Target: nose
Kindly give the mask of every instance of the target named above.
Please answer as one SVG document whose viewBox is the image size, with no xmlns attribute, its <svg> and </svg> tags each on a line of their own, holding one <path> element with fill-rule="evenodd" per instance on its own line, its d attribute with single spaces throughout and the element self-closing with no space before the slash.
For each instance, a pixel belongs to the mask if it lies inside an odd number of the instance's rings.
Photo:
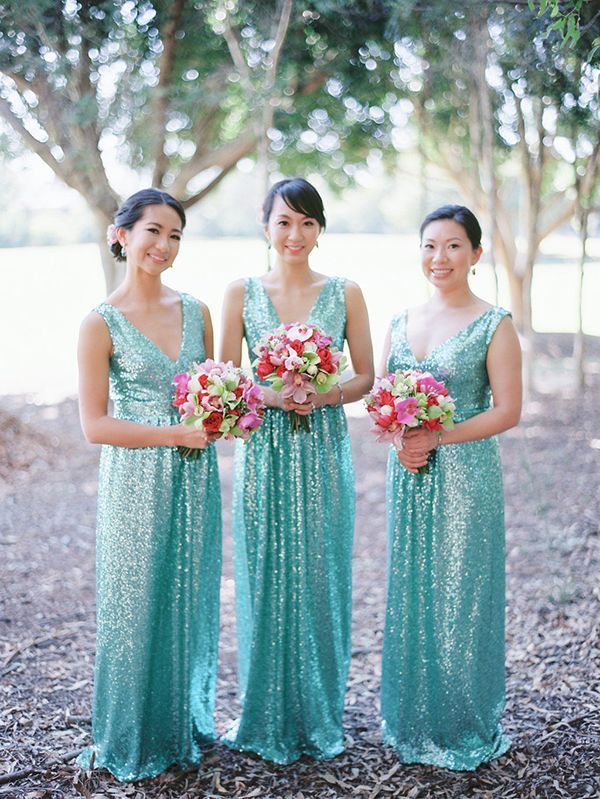
<svg viewBox="0 0 600 799">
<path fill-rule="evenodd" d="M 288 240 L 291 242 L 298 242 L 302 240 L 303 236 L 303 229 L 301 225 L 291 225 L 288 229 Z"/>
</svg>

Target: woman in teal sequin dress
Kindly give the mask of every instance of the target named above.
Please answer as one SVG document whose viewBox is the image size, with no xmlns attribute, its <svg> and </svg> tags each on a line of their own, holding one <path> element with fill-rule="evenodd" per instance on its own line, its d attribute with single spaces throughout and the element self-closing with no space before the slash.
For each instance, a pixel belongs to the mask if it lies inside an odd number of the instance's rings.
<svg viewBox="0 0 600 799">
<path fill-rule="evenodd" d="M 260 337 L 284 323 L 307 321 L 321 327 L 340 349 L 348 340 L 355 376 L 342 385 L 301 405 L 282 398 L 266 387 L 265 391 L 268 405 L 264 423 L 248 444 L 237 447 L 233 514 L 239 666 L 243 710 L 240 718 L 223 740 L 233 748 L 254 752 L 277 763 L 290 763 L 305 754 L 317 759 L 331 758 L 343 750 L 342 712 L 350 653 L 351 594 L 351 560 L 354 519 L 354 486 L 349 437 L 342 403 L 359 399 L 371 387 L 373 371 L 367 312 L 358 286 L 342 278 L 320 275 L 310 270 L 308 258 L 325 223 L 321 198 L 310 184 L 299 178 L 275 183 L 263 206 L 265 233 L 276 254 L 275 268 L 266 275 L 240 281 L 229 286 L 224 304 L 222 357 L 240 363 L 243 336 L 251 356 Z M 309 416 L 310 432 L 291 432 L 289 411 Z"/>
<path fill-rule="evenodd" d="M 500 719 L 504 703 L 504 530 L 502 477 L 496 435 L 518 423 L 521 403 L 520 351 L 516 333 L 507 312 L 484 302 L 470 292 L 467 276 L 481 256 L 481 230 L 473 214 L 462 206 L 444 206 L 428 216 L 421 227 L 422 269 L 435 290 L 426 305 L 399 314 L 391 322 L 381 373 L 403 369 L 420 369 L 443 381 L 456 401 L 455 429 L 439 434 L 422 429 L 406 433 L 402 452 L 390 451 L 387 482 L 388 560 L 388 593 L 383 655 L 381 706 L 385 741 L 395 748 L 402 762 L 431 764 L 455 770 L 469 770 L 504 753 L 511 742 L 502 734 Z M 416 470 L 430 460 L 429 474 L 419 475 Z"/>
<path fill-rule="evenodd" d="M 212 330 L 207 307 L 189 295 L 176 293 L 161 284 L 161 274 L 174 263 L 186 217 L 180 204 L 167 194 L 151 189 L 132 195 L 118 211 L 110 231 L 113 254 L 121 259 L 126 251 L 127 269 L 124 282 L 83 321 L 79 348 L 81 421 L 86 438 L 103 445 L 99 473 L 97 533 L 97 642 L 91 747 L 78 758 L 81 767 L 105 767 L 122 782 L 154 776 L 172 765 L 188 766 L 201 760 L 200 743 L 214 737 L 213 712 L 217 651 L 221 540 L 219 484 L 215 452 L 204 433 L 181 427 L 172 403 L 174 374 L 212 355 Z M 177 451 L 178 445 L 202 450 L 196 460 L 184 460 Z M 112 416 L 108 415 L 109 388 L 114 407 Z"/>
</svg>

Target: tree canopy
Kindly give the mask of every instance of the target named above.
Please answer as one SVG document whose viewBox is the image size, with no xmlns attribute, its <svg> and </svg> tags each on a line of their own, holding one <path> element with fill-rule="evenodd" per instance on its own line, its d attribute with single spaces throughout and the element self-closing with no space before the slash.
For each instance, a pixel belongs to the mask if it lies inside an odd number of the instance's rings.
<svg viewBox="0 0 600 799">
<path fill-rule="evenodd" d="M 334 188 L 344 189 L 358 169 L 374 158 L 394 169 L 400 151 L 408 149 L 452 178 L 470 203 L 488 218 L 491 235 L 510 277 L 517 316 L 528 320 L 519 300 L 542 237 L 574 213 L 576 193 L 592 197 L 596 182 L 599 141 L 598 70 L 592 66 L 599 16 L 592 2 L 469 0 L 459 6 L 446 0 L 355 0 L 171 0 L 7 0 L 0 9 L 0 114 L 25 145 L 39 155 L 65 183 L 80 192 L 94 213 L 100 236 L 119 201 L 111 172 L 115 159 L 148 177 L 146 182 L 170 190 L 189 208 L 213 190 L 245 156 L 260 160 L 264 169 L 306 174 L 317 170 Z M 104 261 L 109 285 L 115 279 L 109 259 Z M 514 246 L 521 233 L 527 242 L 521 251 Z"/>
</svg>

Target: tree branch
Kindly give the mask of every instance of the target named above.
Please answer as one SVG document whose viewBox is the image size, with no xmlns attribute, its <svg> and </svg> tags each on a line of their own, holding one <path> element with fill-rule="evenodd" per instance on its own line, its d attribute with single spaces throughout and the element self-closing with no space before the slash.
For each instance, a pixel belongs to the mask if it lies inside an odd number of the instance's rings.
<svg viewBox="0 0 600 799">
<path fill-rule="evenodd" d="M 229 166 L 233 166 L 243 157 L 253 150 L 256 145 L 256 135 L 253 131 L 241 135 L 236 139 L 223 145 L 219 148 L 208 153 L 199 151 L 182 169 L 171 187 L 174 194 L 179 197 L 185 195 L 187 183 L 198 174 L 205 170 L 215 166 L 225 169 Z"/>
<path fill-rule="evenodd" d="M 79 187 L 63 164 L 55 158 L 47 144 L 38 140 L 28 131 L 20 118 L 16 116 L 12 110 L 9 102 L 4 98 L 0 96 L 0 114 L 23 140 L 28 147 L 46 163 L 59 178 L 72 188 L 78 190 Z"/>
<path fill-rule="evenodd" d="M 152 111 L 155 144 L 154 167 L 152 186 L 161 186 L 170 161 L 164 151 L 166 122 L 169 103 L 168 90 L 172 80 L 176 55 L 177 44 L 176 35 L 180 27 L 185 0 L 175 0 L 170 6 L 162 35 L 163 44 L 164 48 L 159 63 L 159 84 L 156 90 Z"/>
<path fill-rule="evenodd" d="M 195 194 L 182 201 L 182 205 L 187 209 L 199 201 L 213 190 L 236 165 L 237 161 L 230 163 L 227 167 L 222 169 L 220 173 L 201 190 Z"/>
<path fill-rule="evenodd" d="M 227 44 L 233 62 L 240 76 L 240 78 L 250 97 L 254 94 L 254 89 L 251 77 L 251 73 L 241 48 L 239 40 L 233 29 L 229 12 L 226 6 L 224 9 L 225 16 L 224 25 L 224 37 Z"/>
<path fill-rule="evenodd" d="M 293 4 L 293 0 L 284 0 L 275 35 L 275 43 L 272 52 L 271 63 L 268 69 L 265 84 L 265 93 L 268 94 L 274 85 L 276 76 L 278 63 L 282 47 L 288 30 Z"/>
</svg>

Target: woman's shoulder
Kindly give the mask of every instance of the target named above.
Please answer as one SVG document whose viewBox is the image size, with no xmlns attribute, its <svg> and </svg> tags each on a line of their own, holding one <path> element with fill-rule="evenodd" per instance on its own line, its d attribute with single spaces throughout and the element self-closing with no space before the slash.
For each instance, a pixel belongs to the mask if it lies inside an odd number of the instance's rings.
<svg viewBox="0 0 600 799">
<path fill-rule="evenodd" d="M 226 286 L 224 294 L 226 301 L 242 301 L 248 284 L 253 280 L 253 278 L 247 277 L 242 277 L 231 282 Z"/>
<path fill-rule="evenodd" d="M 83 319 L 80 326 L 79 335 L 80 342 L 95 346 L 99 344 L 104 345 L 110 348 L 112 339 L 111 332 L 111 307 L 108 303 L 104 302 L 98 305 L 87 314 Z"/>
</svg>

